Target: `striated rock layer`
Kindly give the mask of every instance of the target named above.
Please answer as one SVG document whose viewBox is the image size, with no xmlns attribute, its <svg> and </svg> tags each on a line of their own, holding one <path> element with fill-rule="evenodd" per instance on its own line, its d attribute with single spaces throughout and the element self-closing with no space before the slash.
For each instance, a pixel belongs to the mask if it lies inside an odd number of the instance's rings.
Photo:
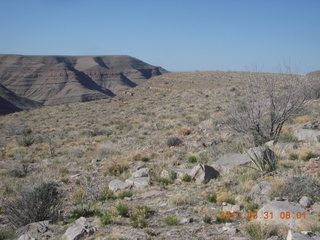
<svg viewBox="0 0 320 240">
<path fill-rule="evenodd" d="M 129 56 L 34 56 L 12 55 L 0 55 L 0 83 L 7 89 L 17 95 L 39 103 L 42 105 L 53 105 L 76 102 L 81 102 L 111 97 L 126 89 L 134 87 L 142 83 L 153 76 L 160 75 L 168 71 L 160 67 L 155 67 L 137 59 Z M 0 103 L 6 104 L 1 98 Z"/>
</svg>

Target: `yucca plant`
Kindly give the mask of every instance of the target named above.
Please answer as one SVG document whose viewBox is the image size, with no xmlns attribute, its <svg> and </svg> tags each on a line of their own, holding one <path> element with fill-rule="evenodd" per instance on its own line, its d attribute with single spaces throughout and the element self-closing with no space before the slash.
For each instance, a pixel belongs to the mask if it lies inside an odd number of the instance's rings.
<svg viewBox="0 0 320 240">
<path fill-rule="evenodd" d="M 250 157 L 251 161 L 254 165 L 254 168 L 262 172 L 271 172 L 276 170 L 279 156 L 279 154 L 275 154 L 269 147 L 259 147 L 250 151 L 247 151 L 247 155 Z"/>
</svg>

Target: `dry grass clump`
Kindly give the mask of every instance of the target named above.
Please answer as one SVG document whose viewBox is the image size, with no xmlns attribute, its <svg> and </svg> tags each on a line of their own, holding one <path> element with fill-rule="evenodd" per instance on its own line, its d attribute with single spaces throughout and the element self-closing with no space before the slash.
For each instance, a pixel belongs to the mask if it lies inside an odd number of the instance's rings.
<svg viewBox="0 0 320 240">
<path fill-rule="evenodd" d="M 193 131 L 189 128 L 179 128 L 177 131 L 178 134 L 184 136 L 190 135 L 192 132 Z"/>
<path fill-rule="evenodd" d="M 285 227 L 273 224 L 268 224 L 257 222 L 248 222 L 244 227 L 244 228 L 248 235 L 251 240 L 266 240 L 270 237 L 274 236 L 278 236 L 284 234 L 286 228 Z"/>
<path fill-rule="evenodd" d="M 299 124 L 304 123 L 315 120 L 317 120 L 317 117 L 310 115 L 302 115 L 304 116 L 299 116 L 293 119 L 293 123 L 295 124 Z"/>
<path fill-rule="evenodd" d="M 109 175 L 117 176 L 121 175 L 121 174 L 129 169 L 129 165 L 127 161 L 121 159 L 119 160 L 113 160 L 107 163 L 105 167 L 106 169 L 106 174 L 111 174 Z"/>
<path fill-rule="evenodd" d="M 178 194 L 172 195 L 169 198 L 170 205 L 171 204 L 175 206 L 190 205 L 194 202 L 194 201 L 190 194 L 186 193 L 176 193 Z"/>
</svg>

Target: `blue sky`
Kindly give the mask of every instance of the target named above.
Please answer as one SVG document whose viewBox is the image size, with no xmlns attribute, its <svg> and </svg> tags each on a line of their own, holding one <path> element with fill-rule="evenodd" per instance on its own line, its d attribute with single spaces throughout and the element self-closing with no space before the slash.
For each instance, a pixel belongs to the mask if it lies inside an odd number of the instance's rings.
<svg viewBox="0 0 320 240">
<path fill-rule="evenodd" d="M 284 63 L 302 73 L 320 69 L 320 0 L 314 0 L 163 0 L 159 1 L 151 0 L 0 0 L 0 53 L 43 55 L 130 55 L 154 65 L 162 66 L 171 71 L 218 70 L 249 70 L 256 66 L 262 71 L 275 71 L 279 65 Z"/>
</svg>

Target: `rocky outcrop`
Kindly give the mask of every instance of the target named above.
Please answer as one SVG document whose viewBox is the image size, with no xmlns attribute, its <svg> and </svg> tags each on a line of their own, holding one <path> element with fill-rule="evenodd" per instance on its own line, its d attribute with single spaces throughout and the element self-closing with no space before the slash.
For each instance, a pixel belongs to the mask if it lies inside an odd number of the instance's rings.
<svg viewBox="0 0 320 240">
<path fill-rule="evenodd" d="M 82 217 L 78 219 L 77 219 L 74 225 L 68 228 L 62 238 L 64 240 L 78 240 L 84 237 L 84 236 L 88 236 L 92 234 L 97 230 L 95 227 L 91 227 L 86 218 Z"/>
<path fill-rule="evenodd" d="M 46 105 L 55 105 L 59 104 L 95 100 L 114 96 L 124 90 L 137 86 L 153 76 L 160 75 L 167 71 L 159 67 L 155 67 L 137 59 L 129 56 L 34 56 L 12 55 L 0 55 L 0 83 L 12 92 L 21 97 Z"/>
</svg>

